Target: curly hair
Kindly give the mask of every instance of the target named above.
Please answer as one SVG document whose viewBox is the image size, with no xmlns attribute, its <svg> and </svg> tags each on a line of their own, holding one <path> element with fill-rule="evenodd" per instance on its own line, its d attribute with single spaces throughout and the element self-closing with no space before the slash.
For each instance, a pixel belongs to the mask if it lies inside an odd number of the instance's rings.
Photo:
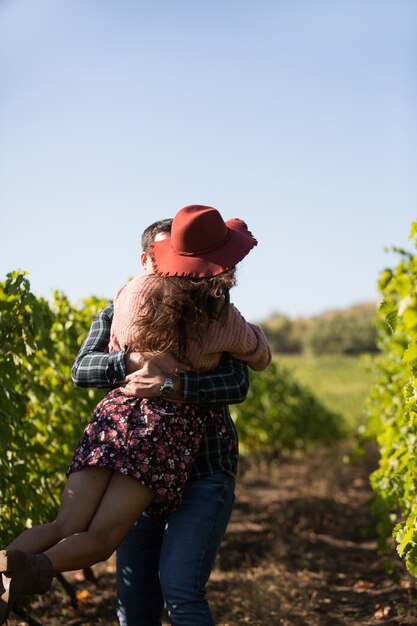
<svg viewBox="0 0 417 626">
<path fill-rule="evenodd" d="M 186 363 L 187 342 L 191 334 L 197 340 L 204 328 L 214 320 L 223 321 L 226 317 L 230 300 L 229 291 L 236 283 L 235 268 L 218 275 L 208 278 L 195 278 L 187 277 L 150 275 L 147 279 L 153 283 L 141 315 L 135 325 L 138 338 L 132 349 L 139 352 L 172 352 L 181 362 Z"/>
</svg>

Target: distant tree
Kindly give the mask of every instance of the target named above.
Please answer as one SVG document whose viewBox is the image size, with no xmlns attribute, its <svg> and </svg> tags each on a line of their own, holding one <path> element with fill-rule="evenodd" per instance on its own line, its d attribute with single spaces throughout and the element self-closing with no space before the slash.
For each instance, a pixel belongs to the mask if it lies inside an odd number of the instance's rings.
<svg viewBox="0 0 417 626">
<path fill-rule="evenodd" d="M 271 346 L 272 351 L 276 353 L 301 353 L 303 349 L 303 343 L 302 339 L 294 334 L 294 324 L 289 317 L 281 314 L 277 314 L 264 323 L 261 324 Z"/>
<path fill-rule="evenodd" d="M 377 333 L 374 320 L 376 312 L 374 305 L 359 305 L 346 309 L 317 317 L 313 322 L 306 336 L 306 346 L 315 354 L 335 353 L 350 354 L 357 354 L 377 351 Z"/>
<path fill-rule="evenodd" d="M 316 354 L 356 354 L 377 352 L 376 335 L 377 333 L 374 320 L 376 313 L 376 304 L 365 303 L 337 311 L 327 312 L 317 316 L 292 319 L 282 313 L 277 313 L 261 324 L 274 353 L 293 353 L 312 352 Z"/>
<path fill-rule="evenodd" d="M 306 338 L 306 345 L 314 354 L 337 353 L 343 353 L 343 345 L 344 337 L 342 320 L 340 315 L 336 315 L 328 320 L 323 317 L 319 317 L 314 321 Z"/>
</svg>

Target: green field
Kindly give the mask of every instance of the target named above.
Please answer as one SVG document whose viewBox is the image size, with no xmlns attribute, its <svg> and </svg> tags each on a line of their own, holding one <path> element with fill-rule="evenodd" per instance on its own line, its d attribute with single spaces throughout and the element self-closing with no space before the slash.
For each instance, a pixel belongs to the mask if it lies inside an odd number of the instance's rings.
<svg viewBox="0 0 417 626">
<path fill-rule="evenodd" d="M 276 361 L 290 370 L 299 382 L 310 389 L 327 408 L 340 414 L 344 417 L 348 426 L 355 430 L 363 421 L 363 404 L 372 384 L 373 376 L 366 364 L 370 357 L 363 357 L 339 355 L 329 355 L 317 356 L 281 355 L 275 357 Z"/>
</svg>

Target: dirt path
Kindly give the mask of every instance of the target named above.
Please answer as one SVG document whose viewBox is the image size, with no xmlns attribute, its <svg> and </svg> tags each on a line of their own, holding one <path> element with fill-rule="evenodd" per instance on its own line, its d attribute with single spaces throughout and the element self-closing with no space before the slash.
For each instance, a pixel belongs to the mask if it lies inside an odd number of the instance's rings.
<svg viewBox="0 0 417 626">
<path fill-rule="evenodd" d="M 399 563 L 393 579 L 384 572 L 384 559 L 378 554 L 371 530 L 367 504 L 371 495 L 367 477 L 373 465 L 372 459 L 361 459 L 349 464 L 342 463 L 348 449 L 343 446 L 330 450 L 322 450 L 282 464 L 268 476 L 248 474 L 240 481 L 237 504 L 221 556 L 220 563 L 213 576 L 211 589 L 219 623 L 230 626 L 245 624 L 252 626 L 296 625 L 300 626 L 371 625 L 394 625 L 417 624 L 417 593 L 414 583 Z"/>
<path fill-rule="evenodd" d="M 249 471 L 239 479 L 236 507 L 219 557 L 209 585 L 208 593 L 217 626 L 317 626 L 338 626 L 417 625 L 417 592 L 415 584 L 398 562 L 393 577 L 385 573 L 384 560 L 377 552 L 375 540 L 370 532 L 370 519 L 367 506 L 371 493 L 366 480 L 374 461 L 369 457 L 347 464 L 342 459 L 348 451 L 346 445 L 337 448 L 321 450 L 283 462 L 274 469 Z M 81 608 L 74 612 L 58 584 L 53 592 L 33 606 L 32 616 L 42 625 L 59 626 L 115 625 L 114 608 L 114 562 L 96 567 L 100 574 L 97 586 L 85 580 L 80 573 L 75 576 Z M 10 626 L 24 626 L 27 622 L 20 620 L 9 620 Z"/>
</svg>

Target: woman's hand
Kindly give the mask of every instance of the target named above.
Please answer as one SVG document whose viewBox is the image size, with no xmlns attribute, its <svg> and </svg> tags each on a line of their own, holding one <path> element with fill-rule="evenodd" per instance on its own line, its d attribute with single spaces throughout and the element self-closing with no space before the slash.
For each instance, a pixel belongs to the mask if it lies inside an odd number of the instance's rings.
<svg viewBox="0 0 417 626">
<path fill-rule="evenodd" d="M 164 353 L 153 353 L 127 352 L 124 357 L 126 373 L 129 375 L 141 369 L 147 364 L 150 368 L 154 366 L 161 371 L 167 376 L 173 376 L 178 365 L 178 361 L 174 355 L 168 352 Z"/>
<path fill-rule="evenodd" d="M 143 355 L 139 352 L 126 352 L 124 356 L 124 361 L 126 373 L 130 374 L 140 369 L 144 364 Z"/>
</svg>

